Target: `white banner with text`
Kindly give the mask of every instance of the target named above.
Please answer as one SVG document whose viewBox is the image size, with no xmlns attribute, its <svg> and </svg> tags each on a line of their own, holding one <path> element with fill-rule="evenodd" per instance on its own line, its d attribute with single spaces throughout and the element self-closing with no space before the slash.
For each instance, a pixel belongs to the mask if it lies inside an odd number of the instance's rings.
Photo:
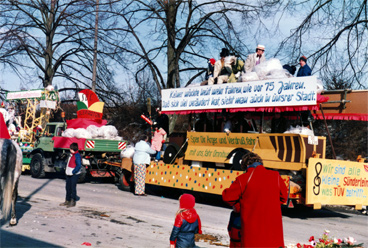
<svg viewBox="0 0 368 248">
<path fill-rule="evenodd" d="M 171 89 L 162 90 L 162 111 L 180 111 L 193 110 L 214 109 L 237 108 L 268 107 L 295 106 L 317 105 L 317 79 L 314 75 L 308 77 L 296 77 L 280 79 L 266 80 L 249 82 L 235 83 L 216 85 L 192 87 Z"/>
</svg>

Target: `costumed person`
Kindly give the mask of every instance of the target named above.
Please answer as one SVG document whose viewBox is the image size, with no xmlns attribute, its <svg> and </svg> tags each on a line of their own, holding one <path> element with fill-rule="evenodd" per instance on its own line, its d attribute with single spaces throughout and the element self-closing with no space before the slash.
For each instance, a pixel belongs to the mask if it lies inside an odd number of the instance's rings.
<svg viewBox="0 0 368 248">
<path fill-rule="evenodd" d="M 279 112 L 275 112 L 275 114 L 271 121 L 271 133 L 283 133 L 286 131 L 287 131 L 288 122 L 286 118 Z"/>
<path fill-rule="evenodd" d="M 195 242 L 195 234 L 197 233 L 202 234 L 201 225 L 201 221 L 199 216 L 194 208 L 195 204 L 195 197 L 190 194 L 182 194 L 179 199 L 179 205 L 180 203 L 179 209 L 176 214 L 174 225 L 170 237 L 170 248 L 191 248 L 196 247 Z"/>
<path fill-rule="evenodd" d="M 135 190 L 135 195 L 141 196 L 145 196 L 145 185 L 146 169 L 148 164 L 150 164 L 150 154 L 155 154 L 156 152 L 155 150 L 151 149 L 150 145 L 148 142 L 149 137 L 146 135 L 142 135 L 141 139 L 135 146 L 135 151 L 133 157 L 134 170 Z"/>
<path fill-rule="evenodd" d="M 58 204 L 61 206 L 72 207 L 76 206 L 77 194 L 77 184 L 79 176 L 81 172 L 82 164 L 82 160 L 81 156 L 78 151 L 78 144 L 73 142 L 70 146 L 70 156 L 67 165 L 65 173 L 66 173 L 66 193 L 65 202 Z"/>
<path fill-rule="evenodd" d="M 296 67 L 293 65 L 291 66 L 287 64 L 285 64 L 284 66 L 283 64 L 283 69 L 287 70 L 287 72 L 291 75 L 288 77 L 294 76 L 294 75 L 296 71 Z"/>
<path fill-rule="evenodd" d="M 163 143 L 165 143 L 166 138 L 167 134 L 165 130 L 156 123 L 155 122 L 153 126 L 155 131 L 154 132 L 152 140 L 151 148 L 156 151 L 155 161 L 158 162 L 161 158 L 161 150 Z"/>
<path fill-rule="evenodd" d="M 240 128 L 240 132 L 243 133 L 254 132 L 258 132 L 256 121 L 253 119 L 250 112 L 245 112 L 245 113 L 242 120 L 241 121 Z"/>
<path fill-rule="evenodd" d="M 8 130 L 2 113 L 0 111 L 0 138 L 7 139 L 11 139 L 11 137 Z"/>
<path fill-rule="evenodd" d="M 307 59 L 305 56 L 301 56 L 299 60 L 300 67 L 297 73 L 297 77 L 310 76 L 311 76 L 312 71 L 308 65 L 307 64 Z M 301 111 L 300 114 L 301 125 L 305 127 L 311 128 L 310 127 L 310 123 L 314 121 L 313 115 L 312 115 L 310 110 L 306 110 L 308 111 Z"/>
<path fill-rule="evenodd" d="M 231 57 L 228 57 L 230 61 L 231 68 L 229 69 L 231 70 L 230 73 L 231 73 L 227 81 L 229 83 L 233 83 L 237 82 L 241 74 L 241 73 L 244 69 L 244 62 L 240 59 L 234 56 L 229 56 Z"/>
<path fill-rule="evenodd" d="M 9 115 L 7 110 L 5 109 L 5 105 L 3 101 L 0 106 L 0 112 L 3 116 L 3 118 L 5 122 L 6 123 L 7 123 L 9 119 Z"/>
<path fill-rule="evenodd" d="M 232 248 L 238 247 L 242 247 L 241 244 L 241 223 L 240 208 L 240 204 L 235 204 L 233 207 L 233 211 L 231 212 L 229 222 L 227 227 L 230 239 L 230 243 L 229 247 Z"/>
<path fill-rule="evenodd" d="M 265 55 L 264 54 L 265 50 L 265 46 L 261 45 L 258 45 L 255 53 L 248 55 L 247 59 L 246 59 L 244 67 L 245 73 L 251 72 L 253 71 L 255 66 L 266 61 Z"/>
<path fill-rule="evenodd" d="M 220 54 L 220 58 L 222 59 L 216 61 L 214 66 L 214 70 L 213 77 L 210 77 L 208 80 L 208 85 L 219 84 L 226 83 L 231 73 L 228 69 L 227 67 L 231 67 L 230 63 L 229 65 L 225 64 L 225 58 L 229 56 L 230 54 L 229 50 L 225 48 L 222 48 L 222 50 Z"/>
<path fill-rule="evenodd" d="M 305 56 L 301 56 L 303 57 L 300 57 L 299 61 L 300 67 L 297 73 L 297 77 L 310 76 L 311 76 L 312 71 L 308 65 L 307 64 L 307 58 Z"/>
<path fill-rule="evenodd" d="M 169 118 L 166 114 L 162 113 L 161 109 L 158 107 L 156 108 L 157 116 L 156 121 L 157 125 L 163 128 L 168 135 L 169 133 Z"/>
<path fill-rule="evenodd" d="M 199 85 L 207 85 L 208 83 L 208 79 L 211 77 L 213 77 L 214 70 L 214 66 L 216 61 L 214 58 L 210 58 L 212 59 L 209 59 L 208 64 L 207 71 L 206 69 L 205 80 Z"/>
<path fill-rule="evenodd" d="M 269 170 L 264 167 L 262 159 L 255 153 L 249 152 L 243 156 L 241 165 L 243 170 L 247 172 L 239 176 L 236 179 L 228 188 L 223 191 L 222 196 L 223 200 L 230 205 L 240 204 L 241 226 L 241 247 L 284 247 L 284 241 L 282 220 L 281 205 L 287 201 L 288 192 L 284 182 L 277 171 Z"/>
</svg>

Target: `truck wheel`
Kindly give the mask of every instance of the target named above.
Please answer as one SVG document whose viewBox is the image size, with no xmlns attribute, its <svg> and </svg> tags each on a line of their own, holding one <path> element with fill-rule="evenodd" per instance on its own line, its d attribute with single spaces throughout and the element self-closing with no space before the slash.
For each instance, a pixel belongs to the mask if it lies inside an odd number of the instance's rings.
<svg viewBox="0 0 368 248">
<path fill-rule="evenodd" d="M 244 149 L 237 151 L 234 156 L 233 160 L 233 164 L 232 169 L 235 170 L 241 170 L 241 165 L 242 159 L 245 154 L 249 153 L 249 151 Z"/>
<path fill-rule="evenodd" d="M 120 173 L 119 179 L 120 189 L 124 191 L 131 191 L 132 187 L 131 179 L 132 173 L 126 170 L 122 170 L 121 175 Z"/>
<path fill-rule="evenodd" d="M 30 164 L 30 168 L 31 176 L 34 178 L 41 178 L 45 177 L 45 173 L 44 169 L 45 165 L 45 160 L 43 156 L 39 153 L 38 153 L 33 156 Z"/>
<path fill-rule="evenodd" d="M 81 171 L 81 172 L 78 179 L 78 183 L 84 183 L 86 181 L 86 177 L 87 173 L 86 169 L 82 164 Z"/>
<path fill-rule="evenodd" d="M 170 144 L 165 150 L 163 160 L 165 164 L 169 164 L 174 162 L 174 158 L 177 154 L 180 148 L 178 145 L 174 144 Z"/>
</svg>

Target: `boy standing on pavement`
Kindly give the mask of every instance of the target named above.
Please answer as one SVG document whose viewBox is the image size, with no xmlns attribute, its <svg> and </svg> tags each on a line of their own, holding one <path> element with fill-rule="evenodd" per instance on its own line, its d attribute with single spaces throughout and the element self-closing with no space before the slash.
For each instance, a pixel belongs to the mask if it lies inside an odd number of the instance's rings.
<svg viewBox="0 0 368 248">
<path fill-rule="evenodd" d="M 70 157 L 67 164 L 66 171 L 66 195 L 65 202 L 60 204 L 60 206 L 72 207 L 76 206 L 77 189 L 76 188 L 79 176 L 81 172 L 82 161 L 81 156 L 78 151 L 78 144 L 73 142 L 70 146 Z"/>
</svg>

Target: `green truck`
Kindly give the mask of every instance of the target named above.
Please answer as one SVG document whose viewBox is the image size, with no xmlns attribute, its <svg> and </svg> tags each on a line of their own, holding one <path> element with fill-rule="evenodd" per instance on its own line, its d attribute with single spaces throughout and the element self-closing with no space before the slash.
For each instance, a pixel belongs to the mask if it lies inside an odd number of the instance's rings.
<svg viewBox="0 0 368 248">
<path fill-rule="evenodd" d="M 126 141 L 118 140 L 96 139 L 90 139 L 70 137 L 63 137 L 62 134 L 67 128 L 67 124 L 63 122 L 49 122 L 46 126 L 42 134 L 36 141 L 33 150 L 27 155 L 31 159 L 30 166 L 30 172 L 32 177 L 37 178 L 41 178 L 45 177 L 46 173 L 62 172 L 65 168 L 70 154 L 69 149 L 71 143 L 76 142 L 78 145 L 80 154 L 82 155 L 82 172 L 79 179 L 80 182 L 84 182 L 87 175 L 94 177 L 113 177 L 120 182 L 121 187 L 129 188 L 129 184 L 131 175 L 131 164 L 127 163 L 123 163 L 120 154 L 126 147 Z"/>
</svg>

